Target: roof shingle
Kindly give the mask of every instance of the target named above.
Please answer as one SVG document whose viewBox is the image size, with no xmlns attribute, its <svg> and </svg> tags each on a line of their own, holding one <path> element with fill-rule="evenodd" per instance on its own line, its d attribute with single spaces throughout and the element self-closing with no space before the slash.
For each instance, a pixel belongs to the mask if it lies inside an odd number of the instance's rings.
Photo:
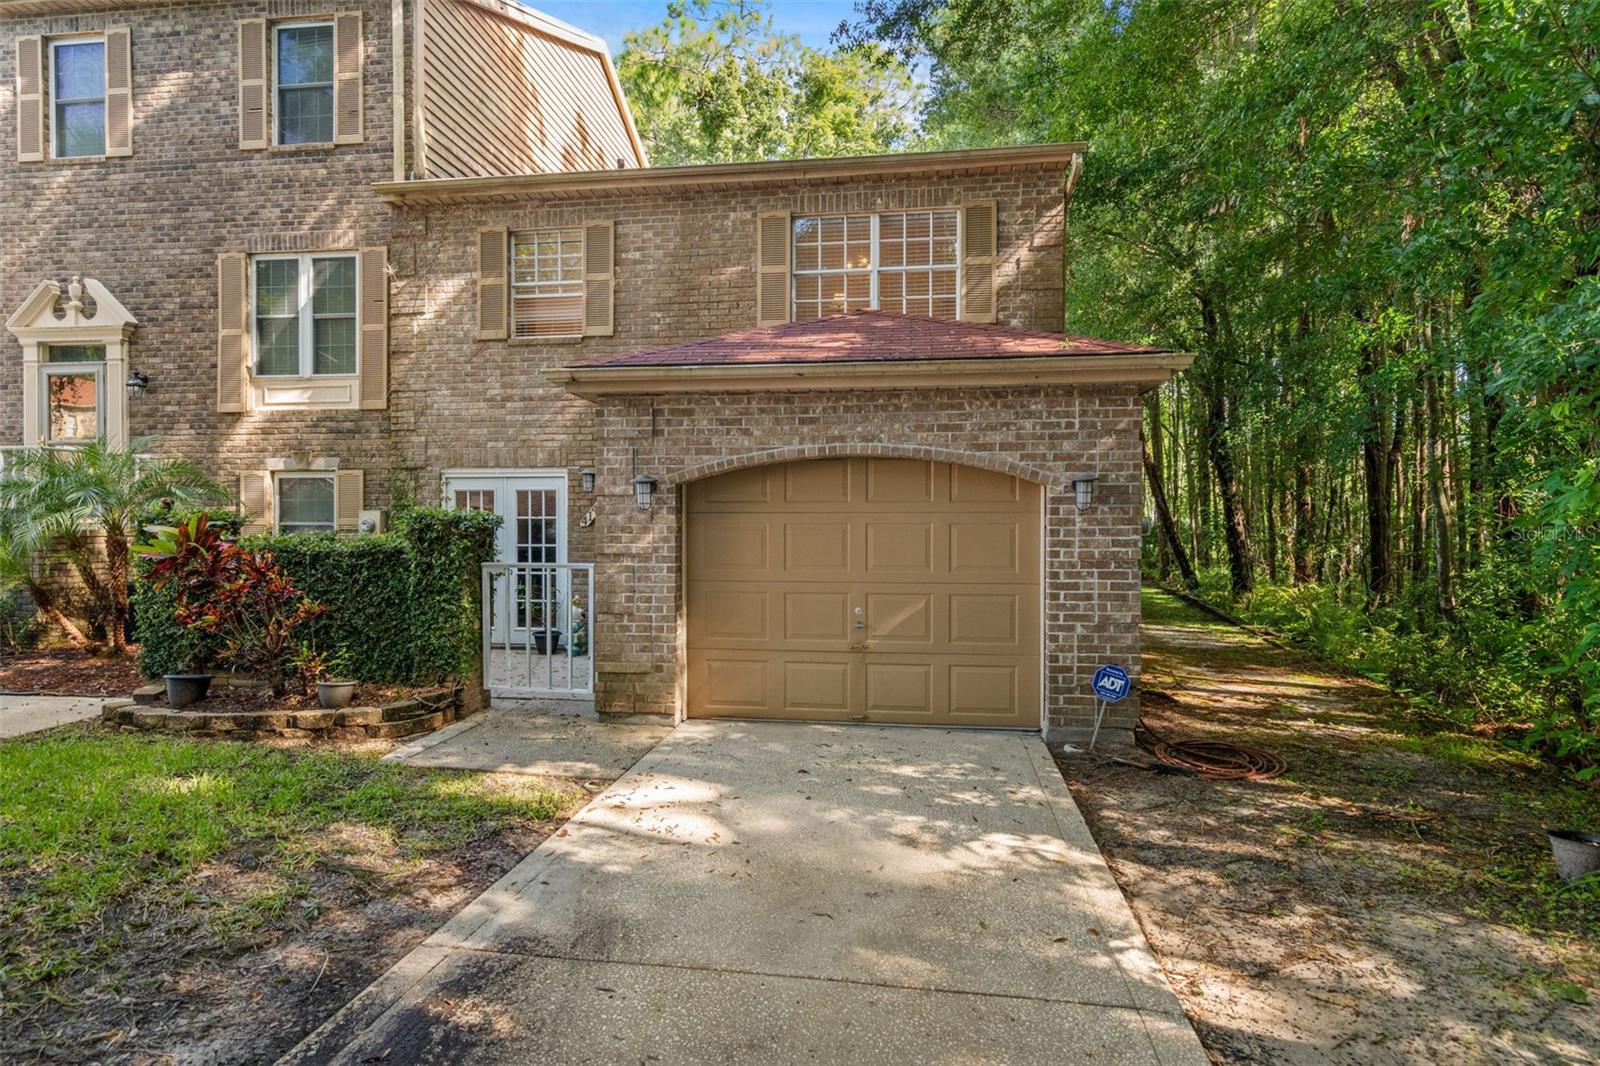
<svg viewBox="0 0 1600 1066">
<path fill-rule="evenodd" d="M 575 365 L 584 368 L 614 367 L 768 365 L 1058 357 L 1162 354 L 1170 349 L 1127 344 L 1075 335 L 1018 329 L 1009 326 L 949 321 L 877 311 L 859 311 L 825 318 L 743 331 L 654 349 L 609 356 Z"/>
</svg>

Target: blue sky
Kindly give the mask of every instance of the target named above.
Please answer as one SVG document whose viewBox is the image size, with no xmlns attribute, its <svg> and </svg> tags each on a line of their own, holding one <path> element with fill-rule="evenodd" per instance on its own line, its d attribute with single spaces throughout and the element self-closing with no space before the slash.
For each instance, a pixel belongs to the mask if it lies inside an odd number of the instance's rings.
<svg viewBox="0 0 1600 1066">
<path fill-rule="evenodd" d="M 628 30 L 656 25 L 666 17 L 666 0 L 519 0 L 526 6 L 534 8 L 605 39 L 614 55 L 621 49 L 623 36 Z M 852 17 L 854 12 L 853 0 L 773 0 L 770 6 L 776 27 L 782 32 L 793 34 L 812 47 L 827 48 L 831 34 L 841 21 Z"/>
</svg>

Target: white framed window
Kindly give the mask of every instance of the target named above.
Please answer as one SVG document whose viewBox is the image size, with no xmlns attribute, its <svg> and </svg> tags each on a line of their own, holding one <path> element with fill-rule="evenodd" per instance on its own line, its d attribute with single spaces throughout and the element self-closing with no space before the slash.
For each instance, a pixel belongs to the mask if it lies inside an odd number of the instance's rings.
<svg viewBox="0 0 1600 1066">
<path fill-rule="evenodd" d="M 105 43 L 103 38 L 70 37 L 50 40 L 49 50 L 52 154 L 56 158 L 101 157 L 106 153 L 106 74 Z"/>
<path fill-rule="evenodd" d="M 584 326 L 584 236 L 581 226 L 516 233 L 511 235 L 511 296 L 512 336 L 517 338 L 582 337 Z"/>
<path fill-rule="evenodd" d="M 793 319 L 800 321 L 857 310 L 874 309 L 953 320 L 958 318 L 960 209 L 945 209 L 867 214 L 796 216 L 792 223 Z"/>
<path fill-rule="evenodd" d="M 55 445 L 83 444 L 105 435 L 105 369 L 106 351 L 104 345 L 51 345 L 42 352 L 45 361 L 40 365 L 42 410 L 40 420 L 45 443 Z"/>
<path fill-rule="evenodd" d="M 272 43 L 274 143 L 284 145 L 333 143 L 334 137 L 334 25 L 332 21 L 275 23 L 272 27 Z"/>
<path fill-rule="evenodd" d="M 310 254 L 257 256 L 252 259 L 252 305 L 255 375 L 263 377 L 314 377 L 357 375 L 359 359 L 357 313 L 358 260 L 355 254 Z"/>
<path fill-rule="evenodd" d="M 329 473 L 281 472 L 274 475 L 274 509 L 276 532 L 286 534 L 305 532 L 332 532 L 336 529 L 335 475 Z"/>
</svg>

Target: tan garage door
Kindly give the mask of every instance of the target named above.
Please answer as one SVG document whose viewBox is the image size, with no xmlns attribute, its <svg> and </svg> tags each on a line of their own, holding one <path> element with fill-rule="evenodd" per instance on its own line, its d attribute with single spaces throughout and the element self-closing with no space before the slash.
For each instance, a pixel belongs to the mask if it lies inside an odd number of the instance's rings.
<svg viewBox="0 0 1600 1066">
<path fill-rule="evenodd" d="M 747 469 L 692 483 L 687 492 L 688 703 L 690 716 L 782 718 L 1035 728 L 1039 725 L 1040 490 L 1028 481 L 967 467 L 913 460 L 852 458 L 808 461 Z"/>
</svg>

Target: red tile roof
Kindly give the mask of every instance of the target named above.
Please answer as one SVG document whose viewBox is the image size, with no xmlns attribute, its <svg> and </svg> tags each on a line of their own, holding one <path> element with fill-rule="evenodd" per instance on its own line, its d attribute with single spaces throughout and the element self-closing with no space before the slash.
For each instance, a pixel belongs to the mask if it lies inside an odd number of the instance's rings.
<svg viewBox="0 0 1600 1066">
<path fill-rule="evenodd" d="M 585 368 L 663 366 L 707 366 L 860 362 L 909 362 L 929 360 L 991 359 L 1160 354 L 1170 349 L 1120 343 L 1081 336 L 1019 329 L 1001 325 L 948 321 L 876 311 L 859 311 L 826 318 L 750 330 L 659 348 L 605 357 L 576 365 Z"/>
</svg>

